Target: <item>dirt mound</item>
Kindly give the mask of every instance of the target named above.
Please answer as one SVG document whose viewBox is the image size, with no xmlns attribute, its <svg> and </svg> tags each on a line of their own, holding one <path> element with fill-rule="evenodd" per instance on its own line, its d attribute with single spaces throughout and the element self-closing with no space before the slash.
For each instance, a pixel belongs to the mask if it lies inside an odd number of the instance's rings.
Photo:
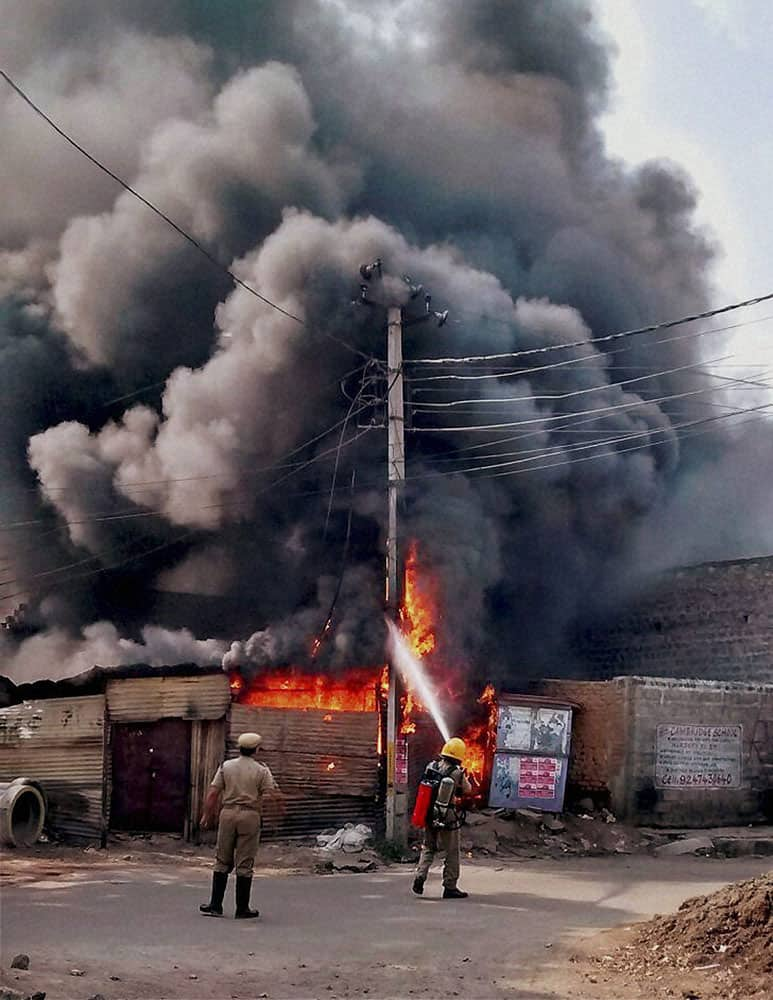
<svg viewBox="0 0 773 1000">
<path fill-rule="evenodd" d="M 627 971 L 651 974 L 653 967 L 682 969 L 709 973 L 709 977 L 720 991 L 712 995 L 732 998 L 773 997 L 773 871 L 757 878 L 728 886 L 712 894 L 688 899 L 674 915 L 657 917 L 639 927 L 632 941 L 615 956 L 616 962 Z"/>
</svg>

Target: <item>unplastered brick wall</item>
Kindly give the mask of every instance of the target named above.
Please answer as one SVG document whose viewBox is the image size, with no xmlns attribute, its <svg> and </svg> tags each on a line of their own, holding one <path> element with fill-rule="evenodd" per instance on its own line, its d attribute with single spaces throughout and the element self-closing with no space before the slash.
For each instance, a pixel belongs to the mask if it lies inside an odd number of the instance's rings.
<svg viewBox="0 0 773 1000">
<path fill-rule="evenodd" d="M 589 794 L 599 801 L 606 801 L 619 818 L 645 825 L 700 827 L 770 820 L 773 791 L 773 685 L 662 678 L 621 677 L 597 682 L 545 681 L 539 687 L 545 695 L 574 702 L 579 706 L 574 715 L 568 793 L 571 798 Z"/>
<path fill-rule="evenodd" d="M 576 651 L 581 669 L 590 677 L 602 679 L 626 674 L 664 677 L 773 682 L 773 556 L 731 562 L 709 563 L 676 571 L 663 578 L 647 592 L 601 626 L 589 630 L 576 638 Z"/>
<path fill-rule="evenodd" d="M 611 682 L 548 680 L 539 685 L 540 692 L 546 696 L 574 703 L 578 706 L 573 715 L 571 751 L 568 781 L 568 794 L 571 800 L 589 796 L 600 805 L 611 805 L 625 762 L 627 742 L 627 726 L 625 698 L 626 691 L 622 683 Z"/>
</svg>

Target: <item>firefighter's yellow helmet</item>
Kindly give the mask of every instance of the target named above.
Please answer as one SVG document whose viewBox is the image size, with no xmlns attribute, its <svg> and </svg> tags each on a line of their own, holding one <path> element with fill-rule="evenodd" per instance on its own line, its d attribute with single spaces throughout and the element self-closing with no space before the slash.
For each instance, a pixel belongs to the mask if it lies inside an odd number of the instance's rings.
<svg viewBox="0 0 773 1000">
<path fill-rule="evenodd" d="M 461 762 L 465 755 L 466 750 L 466 746 L 463 740 L 458 737 L 453 737 L 444 744 L 441 752 L 441 756 L 449 757 Z"/>
</svg>

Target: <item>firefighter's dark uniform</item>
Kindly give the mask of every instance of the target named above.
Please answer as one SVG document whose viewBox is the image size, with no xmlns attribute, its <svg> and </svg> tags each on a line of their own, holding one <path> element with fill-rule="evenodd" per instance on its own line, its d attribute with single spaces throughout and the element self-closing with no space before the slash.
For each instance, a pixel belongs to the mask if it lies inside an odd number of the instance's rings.
<svg viewBox="0 0 773 1000">
<path fill-rule="evenodd" d="M 460 873 L 460 838 L 457 812 L 452 802 L 449 808 L 448 827 L 435 829 L 429 821 L 423 832 L 423 842 L 414 882 L 414 892 L 421 894 L 432 864 L 438 851 L 445 853 L 442 879 L 445 893 L 453 893 L 457 891 L 457 884 Z M 455 781 L 454 796 L 471 794 L 472 788 L 458 760 L 442 756 L 434 763 L 442 777 L 451 776 Z"/>
</svg>

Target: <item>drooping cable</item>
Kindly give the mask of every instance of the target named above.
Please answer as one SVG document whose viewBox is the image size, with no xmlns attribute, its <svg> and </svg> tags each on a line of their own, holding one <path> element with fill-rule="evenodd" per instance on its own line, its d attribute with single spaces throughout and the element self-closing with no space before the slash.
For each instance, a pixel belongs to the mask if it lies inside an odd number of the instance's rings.
<svg viewBox="0 0 773 1000">
<path fill-rule="evenodd" d="M 302 326 L 308 327 L 306 321 L 271 300 L 237 275 L 202 244 L 160 209 L 87 150 L 51 119 L 21 88 L 6 72 L 0 69 L 0 75 L 19 97 L 61 137 L 97 168 L 108 176 L 165 222 L 209 261 L 216 268 L 231 279 L 234 283 L 271 308 Z M 328 331 L 320 330 L 320 334 L 352 352 L 369 359 L 369 355 Z"/>
</svg>

